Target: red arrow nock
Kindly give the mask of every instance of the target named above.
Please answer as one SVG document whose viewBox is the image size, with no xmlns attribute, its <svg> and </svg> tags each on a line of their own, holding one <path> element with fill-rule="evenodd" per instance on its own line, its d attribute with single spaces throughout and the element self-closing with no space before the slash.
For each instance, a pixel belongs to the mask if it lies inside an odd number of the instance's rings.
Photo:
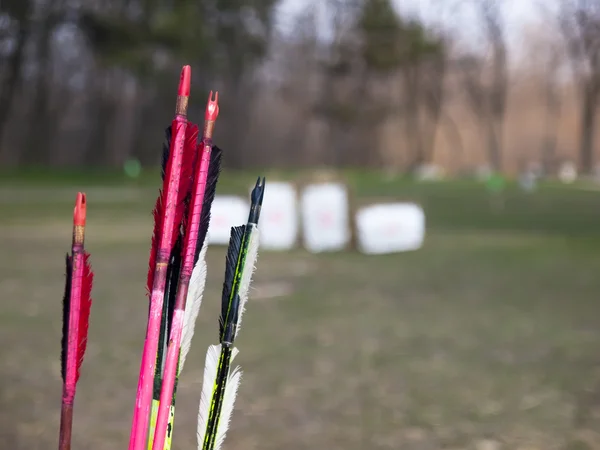
<svg viewBox="0 0 600 450">
<path fill-rule="evenodd" d="M 178 90 L 178 96 L 189 97 L 190 93 L 191 79 L 191 67 L 188 65 L 186 65 L 182 68 Z"/>
</svg>

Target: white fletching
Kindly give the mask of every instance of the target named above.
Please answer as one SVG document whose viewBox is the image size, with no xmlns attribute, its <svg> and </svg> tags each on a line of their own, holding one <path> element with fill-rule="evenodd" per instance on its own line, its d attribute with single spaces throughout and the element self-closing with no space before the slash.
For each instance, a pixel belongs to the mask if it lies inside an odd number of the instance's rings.
<svg viewBox="0 0 600 450">
<path fill-rule="evenodd" d="M 198 416 L 197 435 L 198 445 L 198 449 L 201 450 L 206 432 L 207 424 L 212 396 L 213 387 L 215 383 L 217 374 L 219 357 L 220 357 L 221 345 L 209 345 L 205 361 L 205 366 L 203 380 L 203 385 L 200 400 L 200 404 Z"/>
<path fill-rule="evenodd" d="M 204 373 L 203 383 L 198 416 L 197 434 L 198 450 L 202 450 L 204 440 L 206 432 L 212 398 L 213 390 L 215 384 L 221 350 L 221 345 L 211 345 L 207 352 Z M 224 440 L 228 429 L 231 416 L 241 377 L 241 372 L 238 366 L 228 374 L 221 414 L 217 430 L 217 434 L 215 444 L 215 450 L 217 450 Z M 232 349 L 231 363 L 239 352 L 236 347 Z"/>
<path fill-rule="evenodd" d="M 221 415 L 217 429 L 217 433 L 215 443 L 214 450 L 219 450 L 224 442 L 227 432 L 229 428 L 232 415 L 234 408 L 234 404 L 237 396 L 242 374 L 241 368 L 238 366 L 231 371 L 228 377 L 223 400 Z"/>
<path fill-rule="evenodd" d="M 178 371 L 180 373 L 183 368 L 187 355 L 190 349 L 192 340 L 195 330 L 196 321 L 198 316 L 201 305 L 206 282 L 207 273 L 206 256 L 208 245 L 208 238 L 206 238 L 199 255 L 199 259 L 193 269 L 189 284 L 184 315 Z"/>
<path fill-rule="evenodd" d="M 252 276 L 256 268 L 256 263 L 258 254 L 259 242 L 259 233 L 256 225 L 252 224 L 252 231 L 250 235 L 250 241 L 248 245 L 248 250 L 243 272 L 240 282 L 239 291 L 240 304 L 239 309 L 238 324 L 237 322 L 236 337 L 239 332 L 241 325 L 242 318 L 249 296 L 249 292 Z"/>
</svg>

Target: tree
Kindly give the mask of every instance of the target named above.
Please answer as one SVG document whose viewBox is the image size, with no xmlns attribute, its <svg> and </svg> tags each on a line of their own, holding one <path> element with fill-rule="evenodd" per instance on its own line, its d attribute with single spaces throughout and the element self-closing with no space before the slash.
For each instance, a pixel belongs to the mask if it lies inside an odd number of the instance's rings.
<svg viewBox="0 0 600 450">
<path fill-rule="evenodd" d="M 597 1 L 585 0 L 565 0 L 561 6 L 559 21 L 570 59 L 576 84 L 579 88 L 580 110 L 580 127 L 579 162 L 581 171 L 588 174 L 592 172 L 594 160 L 593 156 L 594 150 L 597 112 L 600 99 L 600 5 Z"/>
<path fill-rule="evenodd" d="M 0 4 L 0 15 L 7 15 L 9 24 L 7 32 L 8 38 L 14 43 L 12 51 L 5 62 L 3 62 L 2 84 L 0 88 L 0 145 L 1 145 L 9 118 L 17 95 L 17 89 L 21 74 L 25 53 L 25 47 L 30 35 L 31 28 L 33 2 L 30 0 L 9 0 Z"/>
<path fill-rule="evenodd" d="M 377 74 L 384 74 L 393 71 L 397 72 L 401 82 L 403 102 L 402 110 L 404 119 L 406 137 L 410 146 L 409 169 L 413 170 L 431 159 L 435 142 L 434 138 L 443 105 L 444 83 L 446 72 L 445 49 L 443 40 L 429 31 L 420 22 L 413 20 L 406 20 L 398 16 L 388 0 L 368 0 L 363 10 L 360 24 L 364 39 L 364 60 L 369 70 Z"/>
<path fill-rule="evenodd" d="M 356 29 L 357 16 L 360 10 L 360 2 L 353 0 L 334 0 L 329 3 L 333 20 L 333 39 L 319 59 L 321 81 L 316 100 L 311 109 L 315 116 L 328 124 L 329 140 L 324 162 L 338 167 L 346 163 L 355 164 L 365 155 L 373 152 L 358 143 L 357 136 L 361 121 L 367 121 L 371 118 L 367 112 L 371 104 L 369 99 L 365 94 L 365 73 L 360 64 L 359 45 Z"/>
<path fill-rule="evenodd" d="M 61 0 L 7 0 L 0 3 L 0 143 L 10 117 L 16 118 L 10 137 L 16 139 L 18 152 L 11 153 L 11 162 L 26 164 L 46 164 L 63 163 L 76 154 L 72 160 L 94 165 L 118 164 L 131 153 L 142 159 L 156 161 L 157 148 L 162 140 L 160 130 L 173 108 L 173 82 L 182 63 L 194 66 L 193 96 L 199 100 L 190 104 L 190 116 L 202 120 L 208 89 L 221 89 L 221 119 L 215 135 L 222 145 L 228 148 L 229 163 L 244 163 L 250 143 L 245 140 L 246 130 L 260 78 L 257 73 L 269 49 L 272 11 L 278 0 L 85 0 L 74 3 Z M 64 146 L 67 134 L 83 137 Z M 125 129 L 119 116 L 137 125 Z M 223 133 L 226 128 L 235 129 L 235 133 Z M 34 125 L 36 133 L 26 132 Z M 26 81 L 27 89 L 19 89 Z"/>
<path fill-rule="evenodd" d="M 506 42 L 503 26 L 502 14 L 498 4 L 495 0 L 479 0 L 480 10 L 485 26 L 486 33 L 492 49 L 492 63 L 491 67 L 492 77 L 489 95 L 489 107 L 490 119 L 488 125 L 488 151 L 492 165 L 496 170 L 500 171 L 502 167 L 503 139 L 504 123 L 506 111 L 506 102 L 508 87 L 508 66 Z"/>
<path fill-rule="evenodd" d="M 478 56 L 472 54 L 464 56 L 457 61 L 457 65 L 462 74 L 463 85 L 467 98 L 475 119 L 480 125 L 485 137 L 489 164 L 495 170 L 499 172 L 502 168 L 503 137 L 508 85 L 508 67 L 506 41 L 504 33 L 502 13 L 496 0 L 475 0 L 477 9 L 490 50 L 490 59 L 486 61 Z"/>
<path fill-rule="evenodd" d="M 28 134 L 25 138 L 25 144 L 20 156 L 20 163 L 37 165 L 46 164 L 52 164 L 57 125 L 60 114 L 56 111 L 52 111 L 52 92 L 55 87 L 54 82 L 54 69 L 52 49 L 53 41 L 52 37 L 54 32 L 63 22 L 64 0 L 55 0 L 42 3 L 38 8 L 36 32 L 32 38 L 34 54 L 37 69 L 30 82 L 32 89 L 32 95 L 30 121 L 36 125 L 36 132 Z M 67 99 L 63 97 L 62 102 L 63 106 Z"/>
<path fill-rule="evenodd" d="M 298 16 L 294 24 L 292 33 L 288 36 L 278 35 L 272 48 L 273 65 L 269 66 L 272 75 L 275 79 L 272 85 L 279 97 L 283 100 L 285 107 L 290 108 L 293 122 L 287 131 L 284 142 L 279 144 L 286 155 L 281 152 L 277 155 L 281 158 L 285 157 L 285 163 L 296 165 L 303 164 L 308 165 L 316 155 L 320 156 L 322 148 L 306 148 L 310 123 L 315 103 L 319 101 L 318 94 L 318 88 L 321 81 L 320 64 L 322 60 L 322 54 L 325 46 L 320 42 L 318 34 L 318 20 L 315 8 L 308 8 L 306 12 Z"/>
<path fill-rule="evenodd" d="M 541 6 L 542 16 L 539 21 L 534 22 L 525 31 L 523 41 L 527 43 L 527 51 L 523 55 L 523 60 L 519 62 L 520 76 L 529 78 L 535 83 L 544 106 L 544 111 L 542 119 L 543 127 L 541 136 L 539 156 L 546 171 L 551 172 L 557 170 L 558 156 L 558 134 L 562 107 L 563 95 L 562 83 L 560 79 L 567 59 L 563 38 L 556 28 L 546 26 L 555 20 L 554 14 L 551 15 Z"/>
<path fill-rule="evenodd" d="M 180 0 L 173 2 L 162 0 L 147 0 L 143 5 L 142 13 L 130 18 L 122 12 L 107 11 L 104 15 L 90 10 L 82 15 L 80 22 L 100 62 L 106 67 L 125 67 L 146 80 L 147 85 L 157 78 L 155 60 L 158 52 L 170 62 L 186 62 L 195 65 L 193 89 L 203 100 L 207 92 L 206 85 L 224 87 L 220 100 L 222 105 L 221 123 L 226 121 L 229 127 L 236 129 L 235 133 L 221 134 L 218 127 L 216 132 L 228 149 L 230 163 L 242 164 L 246 153 L 240 148 L 243 144 L 245 120 L 251 106 L 254 85 L 253 72 L 266 54 L 271 31 L 271 11 L 277 0 L 266 0 L 259 2 L 248 0 Z M 203 109 L 204 104 L 200 102 L 191 108 Z"/>
<path fill-rule="evenodd" d="M 325 90 L 328 94 L 324 102 L 319 105 L 319 112 L 330 124 L 334 137 L 332 162 L 339 164 L 343 155 L 352 155 L 351 162 L 360 165 L 380 163 L 380 159 L 372 147 L 377 147 L 378 126 L 398 111 L 402 112 L 406 124 L 405 131 L 413 154 L 409 157 L 415 165 L 426 159 L 433 140 L 426 137 L 424 116 L 437 124 L 443 96 L 440 89 L 444 77 L 443 48 L 441 40 L 430 34 L 420 22 L 402 19 L 394 9 L 390 0 L 363 0 L 359 2 L 350 2 L 352 9 L 344 6 L 346 15 L 336 14 L 336 34 L 330 50 L 330 57 L 325 66 Z M 395 86 L 400 79 L 403 90 L 400 99 Z"/>
</svg>

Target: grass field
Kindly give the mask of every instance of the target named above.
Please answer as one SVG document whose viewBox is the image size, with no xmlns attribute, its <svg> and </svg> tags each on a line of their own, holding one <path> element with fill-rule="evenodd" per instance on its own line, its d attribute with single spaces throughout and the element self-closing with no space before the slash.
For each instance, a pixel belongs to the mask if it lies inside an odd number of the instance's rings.
<svg viewBox="0 0 600 450">
<path fill-rule="evenodd" d="M 425 247 L 417 252 L 368 258 L 355 252 L 314 256 L 300 250 L 289 253 L 261 253 L 251 299 L 239 341 L 244 377 L 225 450 L 504 449 L 573 450 L 600 449 L 600 191 L 546 184 L 530 195 L 510 186 L 505 195 L 503 209 L 494 208 L 484 188 L 472 182 L 417 184 L 404 180 L 383 182 L 372 176 L 349 176 L 360 204 L 376 199 L 416 200 L 424 206 L 429 224 Z M 73 449 L 126 449 L 148 307 L 144 289 L 151 224 L 150 212 L 157 188 L 156 176 L 133 183 L 89 174 L 65 181 L 61 178 L 5 177 L 0 185 L 0 382 L 0 449 L 47 449 L 56 447 L 61 387 L 59 364 L 64 253 L 69 249 L 72 206 L 76 190 L 85 189 L 89 195 L 87 244 L 96 274 L 89 344 L 77 396 Z M 217 321 L 225 248 L 210 249 L 208 287 L 192 349 L 180 384 L 174 443 L 176 449 L 195 449 L 195 425 L 206 347 L 217 339 Z M 244 193 L 253 176 L 224 173 L 219 193 Z"/>
</svg>

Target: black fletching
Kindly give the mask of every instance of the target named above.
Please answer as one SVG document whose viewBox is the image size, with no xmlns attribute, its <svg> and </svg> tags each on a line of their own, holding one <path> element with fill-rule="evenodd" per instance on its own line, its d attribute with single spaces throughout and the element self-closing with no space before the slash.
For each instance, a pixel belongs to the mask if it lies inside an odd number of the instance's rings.
<svg viewBox="0 0 600 450">
<path fill-rule="evenodd" d="M 168 325 L 167 330 L 169 337 L 170 334 L 177 291 L 182 262 L 181 251 L 183 240 L 183 235 L 180 234 L 172 251 L 171 263 L 169 268 L 171 272 L 168 281 L 168 305 L 167 314 L 168 312 L 167 321 Z"/>
<path fill-rule="evenodd" d="M 61 345 L 61 376 L 64 383 L 66 376 L 66 363 L 67 355 L 68 335 L 69 327 L 70 305 L 70 296 L 72 280 L 72 259 L 67 253 L 66 258 L 66 275 L 65 290 L 63 298 L 63 321 Z"/>
<path fill-rule="evenodd" d="M 211 208 L 216 192 L 216 187 L 221 170 L 222 156 L 222 150 L 216 146 L 213 146 L 211 153 L 206 185 L 202 209 L 199 226 L 198 235 L 194 259 L 194 265 L 198 262 L 200 252 L 204 244 L 206 238 L 211 216 Z"/>
<path fill-rule="evenodd" d="M 223 286 L 222 299 L 222 304 L 220 320 L 220 334 L 222 338 L 226 327 L 225 321 L 231 322 L 232 317 L 237 315 L 235 311 L 231 311 L 232 315 L 228 318 L 228 314 L 230 307 L 240 303 L 234 300 L 230 303 L 230 298 L 232 294 L 235 279 L 238 268 L 238 262 L 242 246 L 246 225 L 232 227 L 226 259 L 225 277 Z"/>
<path fill-rule="evenodd" d="M 165 290 L 159 336 L 159 341 L 153 387 L 153 398 L 159 401 L 162 384 L 162 378 L 163 360 L 166 354 L 167 344 L 170 334 L 178 284 L 179 275 L 181 267 L 181 248 L 182 237 L 180 234 L 172 251 L 167 270 L 167 280 Z"/>
<path fill-rule="evenodd" d="M 162 158 L 161 165 L 161 174 L 163 181 L 166 175 L 166 170 L 170 152 L 170 146 L 172 135 L 172 130 L 171 125 L 165 129 L 165 140 L 163 144 Z"/>
</svg>

